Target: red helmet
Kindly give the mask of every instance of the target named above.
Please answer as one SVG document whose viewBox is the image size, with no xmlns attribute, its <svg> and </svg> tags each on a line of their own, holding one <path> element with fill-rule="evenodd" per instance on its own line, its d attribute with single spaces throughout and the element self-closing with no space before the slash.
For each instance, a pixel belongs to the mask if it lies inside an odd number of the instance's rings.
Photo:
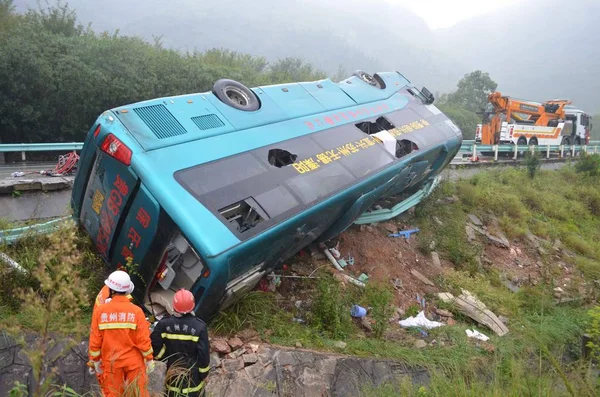
<svg viewBox="0 0 600 397">
<path fill-rule="evenodd" d="M 195 300 L 193 294 L 189 291 L 185 289 L 181 289 L 174 294 L 173 301 L 173 309 L 177 312 L 183 314 L 190 313 L 194 308 L 195 304 Z"/>
</svg>

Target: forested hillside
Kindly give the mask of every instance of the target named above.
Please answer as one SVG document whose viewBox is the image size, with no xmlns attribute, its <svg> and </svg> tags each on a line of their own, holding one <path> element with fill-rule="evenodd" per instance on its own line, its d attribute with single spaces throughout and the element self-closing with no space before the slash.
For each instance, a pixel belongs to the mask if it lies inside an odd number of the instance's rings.
<svg viewBox="0 0 600 397">
<path fill-rule="evenodd" d="M 142 39 L 117 34 L 97 33 L 79 23 L 75 14 L 66 7 L 50 9 L 46 11 L 31 11 L 23 15 L 16 14 L 9 0 L 0 0 L 0 142 L 38 142 L 81 141 L 95 118 L 102 112 L 113 107 L 155 97 L 210 90 L 215 81 L 224 77 L 235 79 L 249 86 L 324 78 L 324 74 L 298 58 L 285 58 L 269 63 L 265 58 L 223 50 L 194 51 L 185 53 L 163 47 L 160 42 L 151 44 Z"/>
</svg>

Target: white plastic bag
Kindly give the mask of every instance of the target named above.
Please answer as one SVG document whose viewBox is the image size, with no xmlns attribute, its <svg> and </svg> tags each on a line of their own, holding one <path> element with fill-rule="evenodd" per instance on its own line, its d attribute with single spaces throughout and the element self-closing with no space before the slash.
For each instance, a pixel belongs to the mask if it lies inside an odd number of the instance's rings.
<svg viewBox="0 0 600 397">
<path fill-rule="evenodd" d="M 476 330 L 470 330 L 469 329 L 465 330 L 466 333 L 469 338 L 475 338 L 482 341 L 486 341 L 489 340 L 489 337 L 483 334 Z"/>
<path fill-rule="evenodd" d="M 416 317 L 410 317 L 406 319 L 399 321 L 400 326 L 405 328 L 412 327 L 419 327 L 427 329 L 437 328 L 438 327 L 446 325 L 439 322 L 428 320 L 425 316 L 423 311 L 420 311 Z"/>
</svg>

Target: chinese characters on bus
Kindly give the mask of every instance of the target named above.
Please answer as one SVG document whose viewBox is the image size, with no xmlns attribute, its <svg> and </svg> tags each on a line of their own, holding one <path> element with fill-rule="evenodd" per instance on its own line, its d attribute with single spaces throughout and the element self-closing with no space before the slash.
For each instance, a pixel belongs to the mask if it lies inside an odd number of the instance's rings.
<svg viewBox="0 0 600 397">
<path fill-rule="evenodd" d="M 302 174 L 316 170 L 322 166 L 336 161 L 344 157 L 348 157 L 355 153 L 382 142 L 375 137 L 369 136 L 357 141 L 347 143 L 334 149 L 323 152 L 307 158 L 296 162 L 292 164 L 298 173 Z M 426 120 L 422 119 L 402 126 L 394 128 L 388 131 L 393 137 L 397 137 L 403 134 L 418 130 L 430 125 Z"/>
</svg>

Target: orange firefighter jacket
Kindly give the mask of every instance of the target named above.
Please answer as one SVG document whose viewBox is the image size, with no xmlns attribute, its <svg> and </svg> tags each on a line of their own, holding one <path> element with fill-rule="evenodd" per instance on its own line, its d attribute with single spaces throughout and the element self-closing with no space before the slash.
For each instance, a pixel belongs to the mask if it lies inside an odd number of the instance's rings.
<svg viewBox="0 0 600 397">
<path fill-rule="evenodd" d="M 111 365 L 115 368 L 127 367 L 134 368 L 144 365 L 144 360 L 153 360 L 153 352 L 150 337 L 149 325 L 141 308 L 131 303 L 127 297 L 122 295 L 117 295 L 109 302 L 96 307 L 93 314 L 90 334 L 89 351 L 89 357 L 92 362 L 102 359 L 104 367 Z"/>
</svg>

